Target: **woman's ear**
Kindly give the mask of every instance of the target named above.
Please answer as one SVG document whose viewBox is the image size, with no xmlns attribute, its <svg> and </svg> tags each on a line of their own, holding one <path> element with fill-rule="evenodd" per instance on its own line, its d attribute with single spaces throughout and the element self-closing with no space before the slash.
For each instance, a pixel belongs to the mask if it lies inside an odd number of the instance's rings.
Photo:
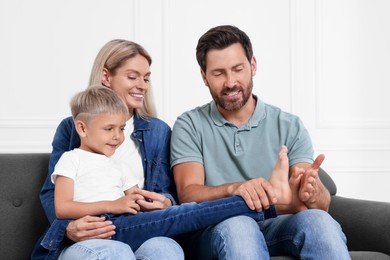
<svg viewBox="0 0 390 260">
<path fill-rule="evenodd" d="M 109 71 L 105 68 L 103 68 L 103 70 L 101 82 L 104 86 L 110 87 L 110 78 Z"/>
<path fill-rule="evenodd" d="M 80 138 L 85 137 L 86 137 L 87 133 L 86 126 L 85 122 L 84 122 L 80 120 L 75 120 L 74 125 L 75 123 L 75 127 L 77 132 L 80 137 Z"/>
</svg>

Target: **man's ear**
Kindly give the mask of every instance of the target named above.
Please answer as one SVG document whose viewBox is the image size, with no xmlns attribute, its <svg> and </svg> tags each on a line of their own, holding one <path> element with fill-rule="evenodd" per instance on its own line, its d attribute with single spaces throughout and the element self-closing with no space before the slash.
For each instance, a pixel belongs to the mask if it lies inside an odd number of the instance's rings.
<svg viewBox="0 0 390 260">
<path fill-rule="evenodd" d="M 74 125 L 75 123 L 75 127 L 77 132 L 80 137 L 85 137 L 86 135 L 86 126 L 85 122 L 84 122 L 80 120 L 75 120 Z"/>
<path fill-rule="evenodd" d="M 252 56 L 251 63 L 252 76 L 255 76 L 257 71 L 257 62 L 255 56 Z"/>
<path fill-rule="evenodd" d="M 209 86 L 208 82 L 206 78 L 205 72 L 201 69 L 200 68 L 201 75 L 205 85 L 206 86 L 208 87 Z"/>
<path fill-rule="evenodd" d="M 109 71 L 105 68 L 103 68 L 103 70 L 101 82 L 104 86 L 110 87 L 110 78 Z"/>
</svg>

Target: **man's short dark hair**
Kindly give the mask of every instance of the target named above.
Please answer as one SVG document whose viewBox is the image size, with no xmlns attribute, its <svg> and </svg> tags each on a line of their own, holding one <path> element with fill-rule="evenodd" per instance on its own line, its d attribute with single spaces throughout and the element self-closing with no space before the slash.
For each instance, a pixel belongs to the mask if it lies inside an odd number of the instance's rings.
<svg viewBox="0 0 390 260">
<path fill-rule="evenodd" d="M 250 39 L 245 32 L 234 26 L 230 25 L 222 25 L 210 29 L 204 34 L 200 38 L 197 45 L 196 50 L 196 57 L 199 65 L 205 73 L 207 65 L 207 61 L 206 57 L 209 50 L 215 49 L 220 50 L 226 48 L 235 43 L 240 43 L 244 50 L 247 58 L 250 63 L 253 55 L 253 51 L 252 46 Z"/>
</svg>

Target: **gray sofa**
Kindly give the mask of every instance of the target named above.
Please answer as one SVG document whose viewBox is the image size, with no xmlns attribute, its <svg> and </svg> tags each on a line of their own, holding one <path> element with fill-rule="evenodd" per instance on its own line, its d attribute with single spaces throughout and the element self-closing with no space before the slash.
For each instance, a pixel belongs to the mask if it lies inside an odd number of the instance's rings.
<svg viewBox="0 0 390 260">
<path fill-rule="evenodd" d="M 45 153 L 39 154 L 0 154 L 0 211 L 0 259 L 15 260 L 26 259 L 30 258 L 31 251 L 36 241 L 44 231 L 48 224 L 39 199 L 39 191 L 46 177 L 49 158 L 49 154 Z M 390 203 L 378 202 L 344 198 L 336 195 L 336 186 L 330 177 L 322 169 L 320 173 L 321 178 L 332 194 L 332 200 L 330 208 L 330 213 L 341 225 L 348 239 L 348 246 L 351 253 L 352 259 L 370 259 L 375 260 L 390 259 Z M 274 257 L 271 259 L 294 259 L 290 257 Z"/>
</svg>

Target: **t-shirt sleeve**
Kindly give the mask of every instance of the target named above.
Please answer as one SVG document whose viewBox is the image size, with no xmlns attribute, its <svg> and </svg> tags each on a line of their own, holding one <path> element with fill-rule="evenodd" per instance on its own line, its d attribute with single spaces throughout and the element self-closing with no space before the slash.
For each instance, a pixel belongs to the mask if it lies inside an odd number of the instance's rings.
<svg viewBox="0 0 390 260">
<path fill-rule="evenodd" d="M 75 179 L 78 167 L 78 160 L 76 156 L 74 156 L 72 152 L 66 152 L 62 154 L 62 155 L 55 166 L 54 171 L 51 176 L 51 179 L 52 183 L 55 183 L 56 176 L 64 176 L 72 179 L 73 180 Z"/>
</svg>

